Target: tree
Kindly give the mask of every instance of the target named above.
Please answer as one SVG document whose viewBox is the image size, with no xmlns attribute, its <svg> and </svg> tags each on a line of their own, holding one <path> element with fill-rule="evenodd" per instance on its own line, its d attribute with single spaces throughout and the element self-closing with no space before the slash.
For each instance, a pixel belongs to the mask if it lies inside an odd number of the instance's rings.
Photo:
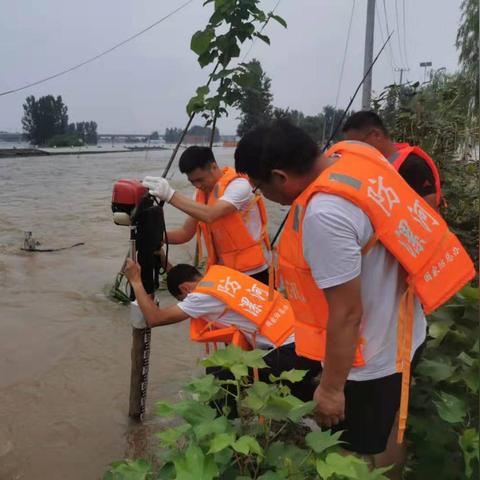
<svg viewBox="0 0 480 480">
<path fill-rule="evenodd" d="M 180 138 L 182 133 L 182 129 L 174 127 L 175 128 L 166 128 L 165 132 L 164 137 L 166 143 L 174 143 L 178 142 Z"/>
<path fill-rule="evenodd" d="M 254 59 L 247 64 L 251 75 L 247 78 L 250 80 L 241 87 L 241 92 L 242 96 L 239 105 L 241 112 L 240 123 L 237 129 L 238 136 L 241 136 L 253 128 L 261 124 L 268 123 L 272 118 L 272 107 L 271 102 L 273 97 L 270 91 L 271 81 L 264 72 L 259 61 Z"/>
<path fill-rule="evenodd" d="M 153 131 L 150 135 L 149 139 L 152 140 L 158 140 L 160 139 L 160 135 L 159 135 L 158 131 Z"/>
<path fill-rule="evenodd" d="M 66 133 L 68 124 L 68 107 L 63 103 L 61 95 L 55 98 L 51 95 L 40 97 L 37 101 L 33 95 L 28 97 L 23 105 L 24 113 L 22 120 L 22 124 L 25 136 L 32 144 L 45 145 L 50 138 L 56 135 L 60 135 Z"/>
<path fill-rule="evenodd" d="M 478 0 L 463 0 L 461 7 L 462 14 L 461 17 L 461 24 L 457 33 L 456 46 L 459 51 L 459 60 L 461 67 L 461 71 L 465 76 L 467 80 L 467 94 L 470 100 L 469 110 L 474 116 L 478 109 L 479 75 L 479 7 Z"/>
<path fill-rule="evenodd" d="M 188 135 L 205 137 L 206 139 L 210 139 L 212 131 L 211 127 L 207 127 L 196 125 L 194 125 L 189 129 L 187 133 Z M 214 139 L 214 141 L 219 141 L 220 139 L 220 134 L 218 128 L 215 128 Z"/>
</svg>

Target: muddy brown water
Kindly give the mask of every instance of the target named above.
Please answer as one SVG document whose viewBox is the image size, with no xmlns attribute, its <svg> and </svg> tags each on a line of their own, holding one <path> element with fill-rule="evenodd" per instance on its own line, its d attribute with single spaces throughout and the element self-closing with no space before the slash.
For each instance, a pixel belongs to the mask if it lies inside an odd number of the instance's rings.
<svg viewBox="0 0 480 480">
<path fill-rule="evenodd" d="M 177 399 L 181 397 L 181 385 L 200 370 L 197 364 L 202 354 L 200 347 L 188 341 L 188 323 L 153 329 L 146 422 L 142 426 L 132 422 L 127 417 L 129 384 L 131 331 L 128 308 L 110 301 L 106 295 L 122 262 L 128 246 L 128 228 L 116 226 L 112 222 L 110 206 L 112 184 L 119 178 L 142 178 L 146 175 L 160 175 L 169 156 L 169 151 L 154 152 L 0 159 L 0 480 L 83 480 L 101 478 L 111 460 L 127 457 L 140 456 L 153 448 L 152 432 L 162 428 L 161 421 L 152 414 L 157 399 Z M 83 246 L 55 253 L 34 253 L 21 251 L 24 231 L 31 231 L 43 248 L 55 248 L 85 242 Z M 172 261 L 192 262 L 193 244 L 171 248 Z M 168 206 L 166 210 L 167 226 L 172 227 L 182 224 L 185 215 Z M 192 189 L 183 176 L 175 172 L 171 185 L 191 195 Z M 218 149 L 215 153 L 220 164 L 232 164 L 233 149 Z M 270 205 L 271 231 L 278 224 L 284 210 Z M 161 293 L 162 305 L 174 303 L 167 293 Z"/>
</svg>

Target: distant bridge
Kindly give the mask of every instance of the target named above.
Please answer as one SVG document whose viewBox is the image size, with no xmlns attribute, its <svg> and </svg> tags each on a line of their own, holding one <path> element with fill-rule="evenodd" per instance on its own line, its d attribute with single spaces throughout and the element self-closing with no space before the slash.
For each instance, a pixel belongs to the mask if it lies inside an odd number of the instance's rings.
<svg viewBox="0 0 480 480">
<path fill-rule="evenodd" d="M 105 133 L 98 133 L 98 138 L 103 140 L 107 139 L 111 140 L 116 139 L 138 139 L 149 138 L 151 134 L 152 133 L 140 134 L 125 134 Z M 159 135 L 160 139 L 161 138 L 165 137 L 163 135 Z"/>
</svg>

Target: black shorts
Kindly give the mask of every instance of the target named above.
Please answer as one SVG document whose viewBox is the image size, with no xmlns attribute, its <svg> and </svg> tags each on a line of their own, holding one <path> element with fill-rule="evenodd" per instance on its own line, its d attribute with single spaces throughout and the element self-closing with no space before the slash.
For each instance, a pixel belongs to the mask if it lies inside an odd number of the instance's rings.
<svg viewBox="0 0 480 480">
<path fill-rule="evenodd" d="M 396 373 L 386 377 L 365 381 L 347 381 L 345 387 L 345 420 L 332 428 L 333 432 L 343 430 L 340 440 L 347 442 L 341 447 L 359 454 L 370 455 L 382 453 L 386 450 L 387 441 L 393 426 L 400 405 L 401 383 L 401 373 Z M 425 345 L 421 345 L 416 351 L 413 357 L 411 367 L 412 374 L 419 360 Z"/>
</svg>

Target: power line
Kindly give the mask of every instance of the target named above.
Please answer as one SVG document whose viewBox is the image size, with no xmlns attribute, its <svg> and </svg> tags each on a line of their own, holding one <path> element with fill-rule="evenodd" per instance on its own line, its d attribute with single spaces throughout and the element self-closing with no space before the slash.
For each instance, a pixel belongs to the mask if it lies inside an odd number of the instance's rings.
<svg viewBox="0 0 480 480">
<path fill-rule="evenodd" d="M 349 43 L 353 18 L 354 14 L 355 6 L 355 1 L 357 0 L 352 0 L 352 6 L 345 45 L 343 57 L 337 89 L 335 103 L 335 107 L 331 126 L 330 135 L 332 134 L 335 124 L 338 102 L 340 94 L 343 81 L 344 69 L 346 61 L 347 54 Z"/>
<path fill-rule="evenodd" d="M 386 41 L 385 40 L 380 14 L 378 9 L 376 7 L 377 21 L 379 26 L 380 32 L 382 38 L 382 42 Z M 390 44 L 389 53 L 389 57 L 392 74 L 393 77 L 393 81 L 395 84 L 395 80 L 394 63 Z"/>
<path fill-rule="evenodd" d="M 400 33 L 399 21 L 398 6 L 398 2 L 399 1 L 395 0 L 395 14 L 397 30 L 398 34 L 397 35 L 397 39 L 400 56 L 400 57 L 402 64 L 406 65 L 406 61 L 404 57 L 402 48 L 401 44 Z"/>
<path fill-rule="evenodd" d="M 34 82 L 25 85 L 20 87 L 2 92 L 0 92 L 0 96 L 11 94 L 43 83 L 66 74 L 90 63 L 106 55 L 129 42 L 137 38 L 169 18 L 173 15 L 187 6 L 195 0 L 189 0 L 177 8 L 139 32 L 116 44 L 110 48 L 78 64 L 67 69 Z"/>
<path fill-rule="evenodd" d="M 259 37 L 255 37 L 252 42 L 249 48 L 243 57 L 241 61 L 241 63 L 243 63 L 250 53 Z M 277 0 L 277 1 L 274 7 L 271 12 L 273 15 L 281 2 L 281 0 Z M 271 17 L 267 17 L 267 20 L 266 20 L 261 28 L 259 33 L 262 33 L 267 24 Z"/>
<path fill-rule="evenodd" d="M 386 29 L 386 37 L 390 36 L 390 30 L 387 13 L 386 4 L 385 0 L 383 0 L 383 5 L 385 21 Z M 395 58 L 392 46 L 390 42 L 389 41 L 388 45 L 391 57 L 394 65 L 396 64 Z"/>
<path fill-rule="evenodd" d="M 409 68 L 408 56 L 407 51 L 407 46 L 406 39 L 407 35 L 406 24 L 406 2 L 407 1 L 403 0 L 403 41 L 404 51 L 406 63 L 407 68 Z"/>
<path fill-rule="evenodd" d="M 335 105 L 335 109 L 337 108 L 338 104 L 339 97 L 343 80 L 344 69 L 346 60 L 349 43 L 352 24 L 354 14 L 355 6 L 355 0 L 352 1 L 352 6 L 348 28 L 347 32 L 347 36 L 345 44 L 343 58 L 341 66 L 340 75 L 336 96 Z"/>
</svg>

